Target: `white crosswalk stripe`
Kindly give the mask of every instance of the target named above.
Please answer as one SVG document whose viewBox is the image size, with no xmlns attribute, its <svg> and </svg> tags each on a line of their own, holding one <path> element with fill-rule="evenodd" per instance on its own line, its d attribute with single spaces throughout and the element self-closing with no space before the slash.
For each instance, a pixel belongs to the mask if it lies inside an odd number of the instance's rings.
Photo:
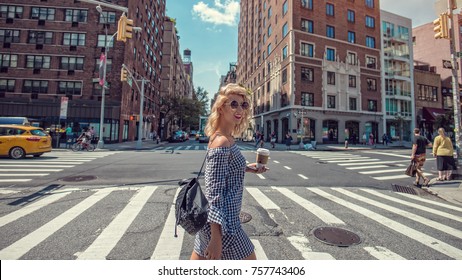
<svg viewBox="0 0 462 280">
<path fill-rule="evenodd" d="M 414 252 L 433 250 L 440 253 L 437 258 L 462 259 L 462 207 L 430 200 L 412 195 L 360 188 L 329 188 L 265 187 L 246 187 L 244 196 L 243 209 L 260 209 L 258 213 L 266 212 L 272 222 L 280 227 L 283 234 L 271 239 L 265 238 L 265 235 L 250 235 L 258 259 L 280 259 L 282 255 L 271 241 L 279 243 L 289 251 L 299 254 L 298 258 L 313 260 L 344 259 L 336 250 L 322 250 L 321 242 L 317 242 L 307 231 L 321 225 L 336 225 L 342 228 L 355 228 L 363 236 L 368 236 L 368 242 L 356 245 L 356 258 L 394 260 L 421 257 L 410 255 L 404 246 L 396 246 L 396 240 L 387 241 L 381 238 L 384 231 L 391 232 L 402 242 L 413 242 L 413 248 L 421 244 Z M 63 255 L 74 256 L 78 259 L 104 259 L 118 257 L 113 253 L 130 246 L 139 251 L 140 257 L 158 260 L 169 260 L 188 259 L 195 237 L 186 235 L 182 228 L 178 226 L 178 237 L 174 238 L 175 212 L 174 204 L 179 188 L 172 186 L 159 186 L 101 187 L 93 189 L 83 189 L 70 186 L 68 187 L 40 193 L 41 198 L 22 205 L 15 205 L 15 210 L 0 216 L 0 234 L 5 234 L 10 226 L 22 234 L 10 236 L 2 241 L 0 249 L 0 259 L 5 260 L 11 259 L 32 258 L 28 255 L 32 250 L 36 259 L 39 254 L 45 259 L 58 234 L 69 230 L 79 232 L 79 239 L 86 240 L 85 247 L 59 246 L 64 250 Z M 98 231 L 85 233 L 85 228 L 92 226 L 84 216 L 103 203 L 107 208 L 116 194 L 123 197 L 125 202 L 106 224 L 98 225 L 99 221 L 95 221 Z M 152 219 L 139 220 L 144 208 L 154 204 L 162 205 L 160 213 L 151 213 L 162 225 L 158 230 Z M 151 246 L 136 228 L 136 222 L 142 223 L 150 236 L 149 240 L 156 239 L 156 243 Z M 128 241 L 123 238 L 129 232 L 137 235 L 141 242 L 123 243 Z M 250 222 L 253 229 L 265 221 L 256 214 L 252 214 L 254 219 Z M 54 205 L 62 205 L 54 212 L 48 209 Z M 158 239 L 151 235 L 155 230 L 158 235 Z M 31 220 L 42 217 L 43 222 Z M 390 219 L 398 215 L 403 219 Z M 80 201 L 75 201 L 77 193 Z M 106 213 L 99 213 L 103 218 Z M 374 244 L 377 239 L 380 243 Z M 374 226 L 376 230 L 370 230 Z"/>
<path fill-rule="evenodd" d="M 367 175 L 376 180 L 383 181 L 402 179 L 409 178 L 404 172 L 409 162 L 409 156 L 397 154 L 371 151 L 364 151 L 368 156 L 353 154 L 346 152 L 326 152 L 298 151 L 291 151 L 295 153 L 321 161 L 344 167 L 348 170 L 356 171 L 360 174 Z M 394 160 L 386 160 L 386 161 L 376 158 L 370 158 L 375 154 L 393 156 L 400 159 Z M 431 176 L 432 174 L 424 171 L 424 176 Z M 428 158 L 427 161 L 433 161 L 436 159 Z M 403 160 L 400 158 L 407 158 L 407 160 Z"/>
<path fill-rule="evenodd" d="M 189 145 L 185 146 L 181 145 L 182 146 L 163 146 L 154 148 L 151 150 L 158 151 L 185 151 L 190 151 L 207 150 L 207 144 L 192 144 L 194 145 Z M 238 145 L 239 149 L 243 151 L 253 151 L 257 150 L 253 147 L 244 145 Z"/>
<path fill-rule="evenodd" d="M 39 158 L 26 159 L 22 160 L 0 159 L 0 183 L 30 182 L 35 177 L 47 176 L 52 172 L 60 172 L 67 168 L 71 168 L 101 158 L 118 153 L 113 151 L 109 152 L 104 151 L 88 153 L 90 152 L 85 152 L 53 151 Z"/>
</svg>

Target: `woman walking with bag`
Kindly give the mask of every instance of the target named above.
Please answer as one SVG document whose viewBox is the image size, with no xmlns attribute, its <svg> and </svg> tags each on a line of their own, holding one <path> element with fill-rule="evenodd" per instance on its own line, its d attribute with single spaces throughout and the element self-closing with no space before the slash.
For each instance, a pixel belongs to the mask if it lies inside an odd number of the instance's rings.
<svg viewBox="0 0 462 280">
<path fill-rule="evenodd" d="M 415 127 L 414 132 L 414 137 L 411 156 L 411 160 L 415 162 L 416 168 L 416 179 L 413 186 L 420 187 L 420 181 L 421 177 L 423 180 L 423 186 L 427 186 L 430 180 L 423 174 L 422 168 L 426 160 L 426 147 L 431 146 L 431 142 L 427 138 L 420 135 L 420 129 Z"/>
<path fill-rule="evenodd" d="M 209 203 L 208 222 L 196 235 L 194 249 L 191 256 L 192 260 L 208 259 L 212 260 L 225 259 L 239 260 L 243 259 L 247 260 L 256 259 L 253 245 L 241 226 L 239 216 L 242 203 L 244 172 L 261 173 L 267 171 L 266 167 L 257 168 L 256 162 L 246 166 L 246 161 L 235 142 L 234 136 L 239 135 L 246 130 L 250 117 L 249 111 L 250 107 L 250 98 L 245 88 L 235 84 L 229 84 L 221 89 L 213 107 L 205 129 L 206 135 L 210 137 L 210 144 L 206 161 L 205 178 L 206 189 L 205 194 Z"/>
<path fill-rule="evenodd" d="M 437 168 L 439 176 L 438 175 L 437 181 L 449 180 L 451 179 L 452 171 L 457 169 L 455 163 L 453 155 L 454 151 L 452 142 L 450 138 L 446 136 L 444 128 L 438 128 L 438 136 L 434 137 L 433 152 L 433 156 L 436 156 L 437 160 Z"/>
</svg>

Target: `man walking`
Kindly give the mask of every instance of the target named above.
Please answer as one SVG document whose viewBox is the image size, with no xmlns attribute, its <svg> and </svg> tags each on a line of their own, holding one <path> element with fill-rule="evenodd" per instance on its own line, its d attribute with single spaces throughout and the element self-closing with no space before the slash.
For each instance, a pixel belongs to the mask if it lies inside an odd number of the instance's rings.
<svg viewBox="0 0 462 280">
<path fill-rule="evenodd" d="M 414 137 L 411 156 L 411 160 L 415 161 L 416 167 L 416 179 L 413 186 L 421 187 L 420 182 L 420 178 L 424 179 L 423 184 L 424 186 L 428 186 L 429 180 L 423 173 L 422 168 L 426 160 L 426 146 L 431 147 L 431 142 L 427 138 L 420 135 L 420 129 L 415 127 L 414 132 Z"/>
</svg>

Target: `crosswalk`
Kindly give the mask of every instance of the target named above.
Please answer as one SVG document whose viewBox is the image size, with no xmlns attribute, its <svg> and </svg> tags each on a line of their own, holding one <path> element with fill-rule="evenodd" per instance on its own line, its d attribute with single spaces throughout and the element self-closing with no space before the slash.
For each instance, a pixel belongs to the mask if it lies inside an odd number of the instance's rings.
<svg viewBox="0 0 462 280">
<path fill-rule="evenodd" d="M 367 175 L 376 180 L 383 181 L 409 178 L 404 172 L 410 161 L 410 156 L 406 155 L 376 152 L 377 151 L 363 152 L 367 155 L 360 154 L 356 154 L 345 152 L 332 152 L 322 151 L 318 152 L 312 151 L 291 151 L 294 153 L 309 157 L 319 161 L 335 164 L 344 167 L 345 169 L 353 171 L 363 175 Z M 398 158 L 395 160 L 383 160 L 373 157 L 374 154 L 381 154 Z M 436 160 L 433 158 L 427 158 L 428 163 Z M 429 176 L 433 174 L 425 172 L 425 165 L 424 168 L 424 175 Z"/>
<path fill-rule="evenodd" d="M 35 178 L 49 175 L 53 172 L 59 172 L 65 169 L 74 167 L 101 158 L 117 153 L 113 151 L 85 152 L 54 151 L 39 158 L 27 158 L 22 160 L 0 159 L 0 183 L 12 183 L 27 182 L 31 181 Z"/>
<path fill-rule="evenodd" d="M 255 246 L 258 259 L 455 259 L 462 260 L 462 207 L 451 204 L 430 200 L 415 195 L 363 188 L 323 187 L 261 187 L 245 187 L 243 209 L 254 218 L 243 226 Z M 5 204 L 1 205 L 0 228 L 0 259 L 97 259 L 146 259 L 169 260 L 188 259 L 192 249 L 194 237 L 186 234 L 179 226 L 178 237 L 174 238 L 174 202 L 179 190 L 176 186 L 142 185 L 126 187 L 101 186 L 90 189 L 84 189 L 70 186 L 38 193 L 41 198 L 29 201 L 23 198 L 19 204 L 13 190 L 0 190 L 0 197 Z M 361 243 L 339 250 L 316 239 L 312 230 L 321 226 L 331 226 L 353 231 L 361 237 Z"/>
<path fill-rule="evenodd" d="M 157 147 L 151 150 L 158 151 L 163 151 L 161 150 L 170 151 L 183 151 L 187 150 L 192 151 L 207 150 L 207 144 L 199 144 L 195 145 L 191 145 L 171 146 L 163 146 Z M 246 145 L 238 145 L 239 149 L 243 151 L 254 151 L 257 149 L 252 146 Z"/>
</svg>

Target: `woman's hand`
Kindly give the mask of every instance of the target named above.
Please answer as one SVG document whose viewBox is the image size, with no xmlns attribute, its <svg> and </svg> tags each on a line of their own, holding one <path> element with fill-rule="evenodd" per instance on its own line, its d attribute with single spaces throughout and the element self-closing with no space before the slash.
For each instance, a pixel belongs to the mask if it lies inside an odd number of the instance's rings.
<svg viewBox="0 0 462 280">
<path fill-rule="evenodd" d="M 205 258 L 208 260 L 219 260 L 221 259 L 222 251 L 222 245 L 221 226 L 218 224 L 212 223 L 211 226 L 211 238 L 209 243 L 205 251 Z"/>
<path fill-rule="evenodd" d="M 261 166 L 257 168 L 257 163 L 251 163 L 246 166 L 246 172 L 248 172 L 258 174 L 266 172 L 266 171 L 270 169 L 265 166 Z"/>
</svg>

